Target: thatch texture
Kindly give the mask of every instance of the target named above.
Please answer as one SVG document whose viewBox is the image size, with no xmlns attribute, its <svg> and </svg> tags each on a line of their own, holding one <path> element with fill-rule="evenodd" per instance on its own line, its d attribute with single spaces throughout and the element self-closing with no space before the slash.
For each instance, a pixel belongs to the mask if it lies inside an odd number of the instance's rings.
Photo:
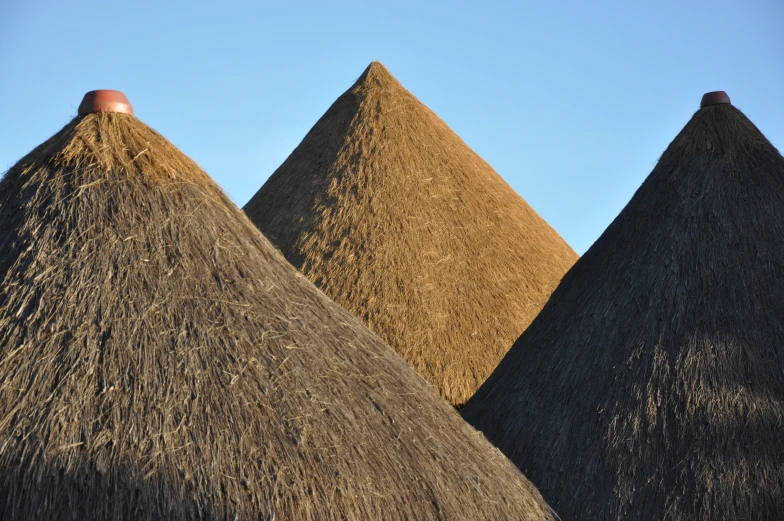
<svg viewBox="0 0 784 521">
<path fill-rule="evenodd" d="M 555 286 L 577 257 L 560 236 L 485 162 L 466 145 L 446 124 L 409 92 L 379 62 L 373 62 L 350 89 L 342 94 L 243 209 L 251 219 L 294 265 L 328 295 L 367 323 L 453 404 L 462 405 L 491 372 L 522 330 L 538 313 Z"/>
<path fill-rule="evenodd" d="M 563 519 L 651 521 L 655 520 L 784 520 L 784 235 L 784 158 L 739 110 L 725 103 L 700 109 L 662 155 L 656 167 L 618 217 L 564 278 L 546 306 L 463 410 L 464 418 L 479 428 L 521 468 Z"/>
<path fill-rule="evenodd" d="M 197 165 L 139 120 L 124 114 L 92 114 L 76 119 L 10 169 L 0 187 L 0 519 L 269 520 L 551 519 L 538 493 L 513 465 L 467 424 L 408 365 L 360 322 L 321 293 L 289 264 Z"/>
</svg>

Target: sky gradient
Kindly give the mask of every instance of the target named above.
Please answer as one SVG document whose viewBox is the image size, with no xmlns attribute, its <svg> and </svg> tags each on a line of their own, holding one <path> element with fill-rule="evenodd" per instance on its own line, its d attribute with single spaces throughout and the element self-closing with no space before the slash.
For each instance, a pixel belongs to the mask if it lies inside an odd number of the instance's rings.
<svg viewBox="0 0 784 521">
<path fill-rule="evenodd" d="M 203 167 L 240 207 L 245 203 L 301 140 L 306 132 L 373 59 L 381 61 L 402 84 L 433 110 L 479 154 L 581 254 L 597 239 L 648 175 L 662 152 L 695 112 L 704 91 L 723 90 L 778 148 L 784 147 L 784 104 L 780 93 L 784 82 L 784 4 L 780 0 L 621 2 L 400 2 L 372 5 L 368 2 L 183 2 L 142 0 L 131 2 L 0 0 L 0 171 L 4 171 L 74 117 L 84 92 L 102 87 L 125 91 L 140 119 L 160 132 Z"/>
</svg>

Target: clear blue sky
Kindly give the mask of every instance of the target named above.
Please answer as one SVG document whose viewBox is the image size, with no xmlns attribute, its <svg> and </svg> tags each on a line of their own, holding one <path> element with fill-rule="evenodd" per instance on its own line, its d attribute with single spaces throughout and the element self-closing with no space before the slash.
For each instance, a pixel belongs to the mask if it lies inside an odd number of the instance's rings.
<svg viewBox="0 0 784 521">
<path fill-rule="evenodd" d="M 100 88 L 122 89 L 131 99 L 138 117 L 155 128 L 197 161 L 241 207 L 301 140 L 305 133 L 372 60 L 380 60 L 407 88 L 432 109 L 515 188 L 581 254 L 594 242 L 630 198 L 666 147 L 692 115 L 705 91 L 724 90 L 778 148 L 784 148 L 784 2 L 780 0 L 532 2 L 339 1 L 320 2 L 86 1 L 0 0 L 0 172 L 71 120 L 85 91 Z"/>
</svg>

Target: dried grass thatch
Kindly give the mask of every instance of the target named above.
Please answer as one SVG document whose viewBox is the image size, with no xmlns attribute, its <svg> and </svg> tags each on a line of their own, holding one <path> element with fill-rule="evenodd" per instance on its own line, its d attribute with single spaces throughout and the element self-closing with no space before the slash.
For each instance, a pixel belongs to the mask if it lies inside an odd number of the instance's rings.
<svg viewBox="0 0 784 521">
<path fill-rule="evenodd" d="M 374 61 L 349 90 L 339 97 L 298 146 L 243 209 L 251 219 L 283 253 L 289 261 L 332 298 L 366 322 L 454 405 L 463 404 L 496 366 L 523 327 L 535 317 L 562 276 L 578 257 L 571 248 L 489 165 L 473 152 L 446 124 L 401 85 L 380 63 Z"/>
<path fill-rule="evenodd" d="M 513 465 L 467 424 L 407 364 L 350 314 L 335 305 L 292 267 L 198 167 L 150 127 L 125 114 L 92 114 L 76 119 L 9 170 L 0 185 L 0 519 L 168 519 L 406 520 L 415 519 L 551 519 L 538 493 Z"/>
<path fill-rule="evenodd" d="M 480 429 L 525 472 L 563 519 L 628 520 L 784 520 L 784 238 L 784 158 L 748 119 L 730 104 L 702 107 L 662 155 L 656 167 L 615 221 L 567 274 L 542 311 L 463 410 L 464 418 Z"/>
</svg>

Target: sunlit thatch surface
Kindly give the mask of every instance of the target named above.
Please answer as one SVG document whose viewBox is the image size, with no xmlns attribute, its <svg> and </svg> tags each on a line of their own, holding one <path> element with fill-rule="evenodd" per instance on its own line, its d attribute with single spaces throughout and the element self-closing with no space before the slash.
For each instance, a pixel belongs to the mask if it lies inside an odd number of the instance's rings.
<svg viewBox="0 0 784 521">
<path fill-rule="evenodd" d="M 407 90 L 379 62 L 373 62 L 350 89 L 342 94 L 244 208 L 250 218 L 295 266 L 328 295 L 363 320 L 455 405 L 461 405 L 470 397 L 537 313 L 577 256 L 561 237 L 486 163 L 439 118 Z"/>
<path fill-rule="evenodd" d="M 328 299 L 290 265 L 194 163 L 142 122 L 124 114 L 93 114 L 77 118 L 10 169 L 0 186 L 0 519 L 95 520 L 276 520 L 550 519 L 545 503 L 515 467 L 464 422 L 407 364 L 352 316 Z"/>
</svg>

